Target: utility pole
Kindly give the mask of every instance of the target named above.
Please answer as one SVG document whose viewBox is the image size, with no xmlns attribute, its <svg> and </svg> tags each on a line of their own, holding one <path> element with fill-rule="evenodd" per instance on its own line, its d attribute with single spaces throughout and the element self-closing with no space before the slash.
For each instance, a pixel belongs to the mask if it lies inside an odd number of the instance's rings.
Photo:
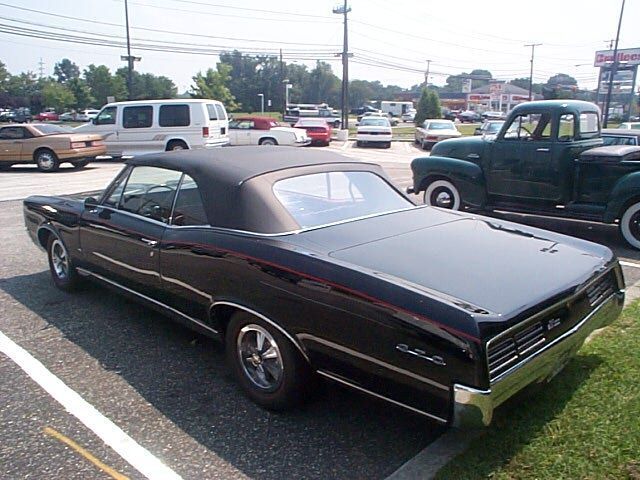
<svg viewBox="0 0 640 480">
<path fill-rule="evenodd" d="M 125 11 L 126 29 L 127 51 L 127 56 L 121 56 L 121 61 L 127 61 L 128 67 L 127 81 L 128 97 L 129 100 L 132 100 L 132 86 L 133 66 L 135 61 L 140 61 L 142 57 L 135 57 L 131 55 L 130 42 L 129 24 L 128 11 L 128 2 L 129 1 L 125 0 Z"/>
<path fill-rule="evenodd" d="M 612 92 L 613 80 L 615 76 L 617 69 L 618 61 L 617 57 L 619 40 L 621 25 L 624 9 L 625 4 L 625 0 L 622 0 L 622 2 L 616 36 L 615 40 L 615 44 L 613 54 L 613 63 L 611 68 L 609 72 L 609 79 L 606 98 L 604 116 L 603 125 L 604 129 L 608 127 L 609 112 Z"/>
<path fill-rule="evenodd" d="M 348 25 L 347 14 L 352 10 L 347 4 L 347 0 L 344 0 L 344 5 L 333 9 L 334 14 L 343 14 L 343 41 L 342 62 L 343 68 L 342 81 L 341 110 L 342 114 L 341 121 L 341 125 L 342 129 L 348 129 L 348 56 L 349 58 L 348 49 Z"/>
<path fill-rule="evenodd" d="M 431 60 L 429 58 L 427 61 L 426 59 L 427 65 L 426 71 L 425 74 L 425 88 L 428 88 L 428 79 L 429 75 L 430 67 Z"/>
<path fill-rule="evenodd" d="M 531 44 L 527 44 L 523 45 L 526 47 L 531 47 L 530 71 L 529 92 L 528 98 L 530 102 L 531 101 L 533 97 L 532 96 L 533 74 L 534 57 L 535 53 L 535 47 L 538 46 L 543 45 L 540 43 L 535 43 Z"/>
<path fill-rule="evenodd" d="M 40 57 L 40 59 L 38 63 L 39 67 L 39 77 L 42 78 L 44 77 L 44 63 L 42 57 Z"/>
</svg>

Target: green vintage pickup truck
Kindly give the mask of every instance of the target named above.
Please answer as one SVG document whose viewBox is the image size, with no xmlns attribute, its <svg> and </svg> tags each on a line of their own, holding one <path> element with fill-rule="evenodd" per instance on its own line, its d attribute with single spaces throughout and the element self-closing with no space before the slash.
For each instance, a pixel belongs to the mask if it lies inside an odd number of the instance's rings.
<svg viewBox="0 0 640 480">
<path fill-rule="evenodd" d="M 452 209 L 467 209 L 480 211 L 501 210 L 572 218 L 609 223 L 619 223 L 621 233 L 627 242 L 640 250 L 640 147 L 619 146 L 603 147 L 600 135 L 600 116 L 598 106 L 588 102 L 565 100 L 525 102 L 513 109 L 500 132 L 494 137 L 471 137 L 447 140 L 437 143 L 429 155 L 412 160 L 413 185 L 407 192 L 418 194 L 424 192 L 424 202 L 430 205 Z"/>
</svg>

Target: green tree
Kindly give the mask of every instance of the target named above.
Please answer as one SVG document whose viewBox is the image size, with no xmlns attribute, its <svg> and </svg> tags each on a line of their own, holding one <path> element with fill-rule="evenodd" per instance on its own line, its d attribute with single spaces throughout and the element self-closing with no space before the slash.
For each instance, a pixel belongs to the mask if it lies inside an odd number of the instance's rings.
<svg viewBox="0 0 640 480">
<path fill-rule="evenodd" d="M 70 60 L 65 58 L 59 62 L 55 64 L 54 69 L 54 74 L 58 83 L 64 84 L 68 82 L 73 79 L 78 79 L 80 76 L 80 70 L 78 66 Z"/>
<path fill-rule="evenodd" d="M 315 68 L 309 73 L 309 82 L 307 87 L 303 93 L 304 97 L 304 103 L 327 103 L 332 105 L 336 105 L 340 103 L 341 89 L 341 82 L 333 73 L 330 65 L 326 62 L 318 61 Z"/>
<path fill-rule="evenodd" d="M 511 80 L 507 83 L 527 90 L 529 89 L 529 77 L 522 77 Z M 533 83 L 532 88 L 533 93 L 541 94 L 543 85 L 538 83 Z"/>
<path fill-rule="evenodd" d="M 159 76 L 149 73 L 142 74 L 134 70 L 132 73 L 132 91 L 128 97 L 134 100 L 162 99 L 173 98 L 177 95 L 177 89 L 172 80 L 164 76 Z M 125 89 L 127 84 L 128 68 L 122 67 L 116 71 L 116 75 L 125 85 Z"/>
<path fill-rule="evenodd" d="M 76 103 L 76 99 L 73 94 L 65 85 L 51 81 L 49 81 L 42 87 L 42 103 L 47 107 L 55 108 L 56 111 L 60 113 L 65 110 L 71 107 Z"/>
<path fill-rule="evenodd" d="M 233 111 L 238 108 L 235 98 L 231 93 L 227 85 L 231 68 L 228 64 L 218 63 L 215 70 L 210 67 L 203 75 L 200 71 L 192 78 L 194 83 L 191 87 L 190 94 L 193 98 L 206 98 L 218 100 L 225 104 L 226 108 Z"/>
<path fill-rule="evenodd" d="M 84 74 L 85 80 L 91 91 L 91 95 L 95 98 L 97 108 L 105 104 L 108 96 L 113 96 L 117 101 L 126 99 L 126 88 L 122 79 L 118 76 L 112 76 L 110 71 L 107 66 L 101 65 L 97 66 L 92 64 L 85 69 Z"/>
<path fill-rule="evenodd" d="M 442 117 L 440 101 L 437 93 L 431 89 L 423 88 L 421 96 L 416 111 L 415 119 L 414 120 L 416 125 L 419 125 L 427 119 L 436 119 Z"/>
<path fill-rule="evenodd" d="M 91 90 L 84 79 L 78 78 L 71 78 L 65 85 L 74 96 L 76 102 L 71 106 L 77 110 L 82 110 L 90 107 L 95 104 L 95 98 L 91 95 Z"/>
</svg>

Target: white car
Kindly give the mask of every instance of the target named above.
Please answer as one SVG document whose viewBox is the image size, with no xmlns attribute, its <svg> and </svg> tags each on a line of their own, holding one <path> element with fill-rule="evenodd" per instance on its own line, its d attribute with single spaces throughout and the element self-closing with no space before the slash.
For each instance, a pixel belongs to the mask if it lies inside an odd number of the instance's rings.
<svg viewBox="0 0 640 480">
<path fill-rule="evenodd" d="M 616 128 L 621 129 L 640 129 L 640 122 L 625 122 L 623 123 L 622 123 Z"/>
<path fill-rule="evenodd" d="M 436 119 L 426 119 L 421 125 L 416 128 L 415 135 L 415 143 L 419 144 L 423 150 L 429 149 L 439 141 L 451 138 L 456 138 L 461 136 L 454 123 L 450 120 Z"/>
<path fill-rule="evenodd" d="M 394 117 L 392 117 L 388 114 L 383 112 L 366 112 L 361 116 L 359 117 L 357 126 L 364 118 L 372 117 L 379 118 L 385 118 L 389 120 L 391 126 L 395 126 L 398 125 L 398 119 Z"/>
<path fill-rule="evenodd" d="M 311 140 L 304 129 L 281 126 L 275 119 L 268 117 L 244 117 L 234 119 L 229 122 L 229 135 L 230 145 L 263 145 L 267 146 L 276 145 L 303 146 L 311 144 Z"/>
<path fill-rule="evenodd" d="M 413 122 L 415 118 L 415 116 L 417 112 L 415 109 L 410 109 L 401 116 L 402 123 L 403 122 Z"/>
<path fill-rule="evenodd" d="M 91 120 L 97 116 L 100 111 L 98 110 L 91 109 L 87 109 L 81 111 L 76 114 L 76 116 L 75 120 L 80 121 L 85 121 L 87 122 Z"/>
<path fill-rule="evenodd" d="M 362 118 L 357 128 L 356 141 L 356 145 L 359 147 L 368 144 L 380 144 L 386 148 L 390 148 L 392 139 L 392 128 L 388 118 L 377 116 L 368 116 Z"/>
</svg>

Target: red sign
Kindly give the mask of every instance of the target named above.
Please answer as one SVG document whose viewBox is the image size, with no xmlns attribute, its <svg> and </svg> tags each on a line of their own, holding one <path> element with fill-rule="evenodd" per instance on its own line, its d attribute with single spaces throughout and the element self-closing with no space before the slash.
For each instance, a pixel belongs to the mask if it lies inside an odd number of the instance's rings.
<svg viewBox="0 0 640 480">
<path fill-rule="evenodd" d="M 617 51 L 617 62 L 626 64 L 627 65 L 640 65 L 640 48 L 635 48 L 633 49 L 622 49 Z M 613 50 L 609 50 L 605 51 L 596 51 L 594 66 L 599 67 L 610 65 L 614 61 Z"/>
</svg>

